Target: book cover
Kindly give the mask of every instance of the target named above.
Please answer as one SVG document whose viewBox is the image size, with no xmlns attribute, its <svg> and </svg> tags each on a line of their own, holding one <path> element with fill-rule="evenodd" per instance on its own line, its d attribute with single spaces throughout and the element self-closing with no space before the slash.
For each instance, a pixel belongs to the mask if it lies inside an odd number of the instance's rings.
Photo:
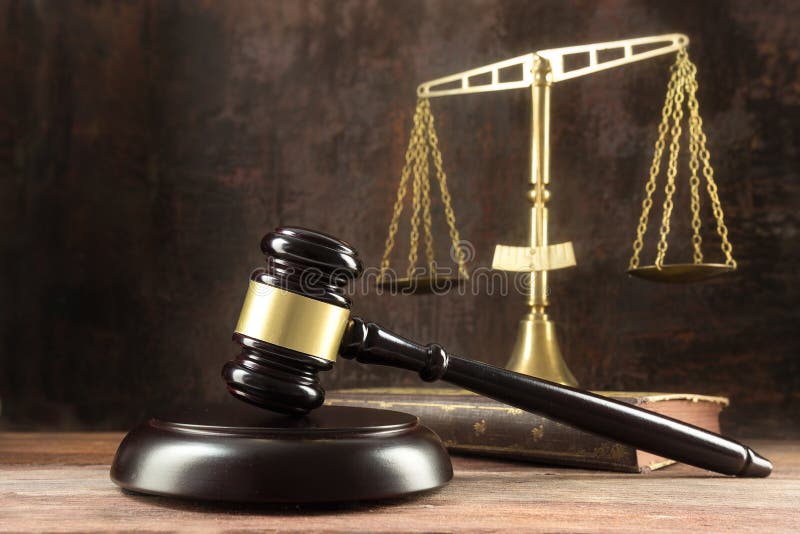
<svg viewBox="0 0 800 534">
<path fill-rule="evenodd" d="M 326 403 L 331 405 L 358 406 L 396 410 L 417 415 L 422 423 L 438 434 L 450 452 L 513 459 L 555 465 L 625 472 L 644 472 L 669 465 L 675 462 L 599 436 L 585 432 L 536 414 L 532 414 L 464 390 L 425 388 L 368 388 L 332 391 L 328 393 Z M 719 433 L 719 412 L 730 403 L 725 397 L 683 393 L 620 392 L 596 392 L 611 397 Z"/>
</svg>

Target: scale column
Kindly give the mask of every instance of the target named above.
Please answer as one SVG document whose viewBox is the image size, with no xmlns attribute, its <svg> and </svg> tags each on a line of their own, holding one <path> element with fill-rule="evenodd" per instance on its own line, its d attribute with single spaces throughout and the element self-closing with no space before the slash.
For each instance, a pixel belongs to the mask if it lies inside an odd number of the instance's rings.
<svg viewBox="0 0 800 534">
<path fill-rule="evenodd" d="M 577 387 L 577 381 L 563 359 L 558 342 L 554 324 L 546 313 L 549 302 L 547 269 L 530 271 L 528 299 L 529 313 L 521 320 L 511 358 L 506 367 L 510 370 Z M 550 196 L 547 186 L 550 180 L 549 136 L 550 132 L 550 97 L 552 82 L 552 73 L 549 62 L 543 58 L 536 56 L 533 67 L 533 82 L 531 86 L 531 145 L 530 174 L 527 196 L 531 204 L 530 211 L 529 244 L 531 257 L 542 254 L 548 248 L 548 213 L 547 206 Z"/>
<path fill-rule="evenodd" d="M 531 143 L 530 174 L 528 198 L 531 203 L 531 213 L 529 243 L 532 250 L 536 250 L 548 244 L 547 226 L 548 212 L 546 205 L 551 195 L 547 188 L 550 180 L 550 159 L 549 155 L 550 113 L 551 73 L 547 61 L 540 59 L 534 63 L 533 80 L 531 87 Z M 543 315 L 548 304 L 547 285 L 547 271 L 530 271 L 530 291 L 528 301 L 532 313 Z"/>
</svg>

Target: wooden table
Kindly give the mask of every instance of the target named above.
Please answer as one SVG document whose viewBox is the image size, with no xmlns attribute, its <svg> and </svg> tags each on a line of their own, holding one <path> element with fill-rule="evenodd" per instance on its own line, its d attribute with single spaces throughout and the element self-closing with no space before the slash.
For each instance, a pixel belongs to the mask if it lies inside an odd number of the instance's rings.
<svg viewBox="0 0 800 534">
<path fill-rule="evenodd" d="M 444 489 L 420 497 L 387 503 L 365 503 L 347 506 L 301 507 L 225 506 L 122 493 L 109 479 L 109 464 L 122 435 L 118 433 L 0 433 L 0 531 L 46 531 L 79 532 L 116 530 L 158 532 L 171 531 L 300 531 L 351 532 L 422 531 L 431 532 L 495 531 L 694 532 L 698 530 L 771 532 L 782 531 L 800 532 L 800 441 L 752 442 L 753 447 L 775 462 L 775 472 L 769 479 L 738 479 L 716 476 L 681 464 L 642 476 L 545 467 L 521 463 L 454 457 L 455 478 Z"/>
</svg>

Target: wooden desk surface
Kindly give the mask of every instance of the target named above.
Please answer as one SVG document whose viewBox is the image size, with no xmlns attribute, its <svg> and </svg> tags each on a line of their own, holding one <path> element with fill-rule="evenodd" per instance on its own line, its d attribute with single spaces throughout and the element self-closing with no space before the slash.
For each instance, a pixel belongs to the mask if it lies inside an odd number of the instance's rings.
<svg viewBox="0 0 800 534">
<path fill-rule="evenodd" d="M 548 531 L 680 532 L 711 531 L 800 531 L 800 441 L 751 442 L 752 446 L 775 463 L 775 473 L 768 479 L 737 479 L 718 476 L 680 464 L 642 476 L 536 466 L 521 463 L 454 457 L 455 477 L 449 485 L 434 493 L 397 502 L 318 507 L 267 507 L 214 505 L 123 493 L 108 478 L 109 465 L 122 433 L 0 433 L 0 531 L 45 531 L 80 532 L 121 530 L 137 532 L 194 531 L 272 531 L 379 532 Z"/>
</svg>

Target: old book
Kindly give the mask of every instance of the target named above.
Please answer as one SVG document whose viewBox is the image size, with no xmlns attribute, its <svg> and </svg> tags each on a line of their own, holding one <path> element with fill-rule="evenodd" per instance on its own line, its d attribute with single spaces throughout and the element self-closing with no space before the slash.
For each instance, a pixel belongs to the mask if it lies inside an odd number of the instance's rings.
<svg viewBox="0 0 800 534">
<path fill-rule="evenodd" d="M 596 435 L 581 431 L 539 415 L 529 413 L 463 390 L 453 389 L 370 388 L 332 391 L 327 394 L 327 405 L 362 406 L 397 410 L 417 415 L 423 423 L 437 433 L 451 452 L 506 458 L 547 464 L 625 472 L 643 472 L 671 465 L 673 461 Z M 719 433 L 719 412 L 730 403 L 727 398 L 693 394 L 675 393 L 597 392 L 601 394 Z"/>
</svg>

